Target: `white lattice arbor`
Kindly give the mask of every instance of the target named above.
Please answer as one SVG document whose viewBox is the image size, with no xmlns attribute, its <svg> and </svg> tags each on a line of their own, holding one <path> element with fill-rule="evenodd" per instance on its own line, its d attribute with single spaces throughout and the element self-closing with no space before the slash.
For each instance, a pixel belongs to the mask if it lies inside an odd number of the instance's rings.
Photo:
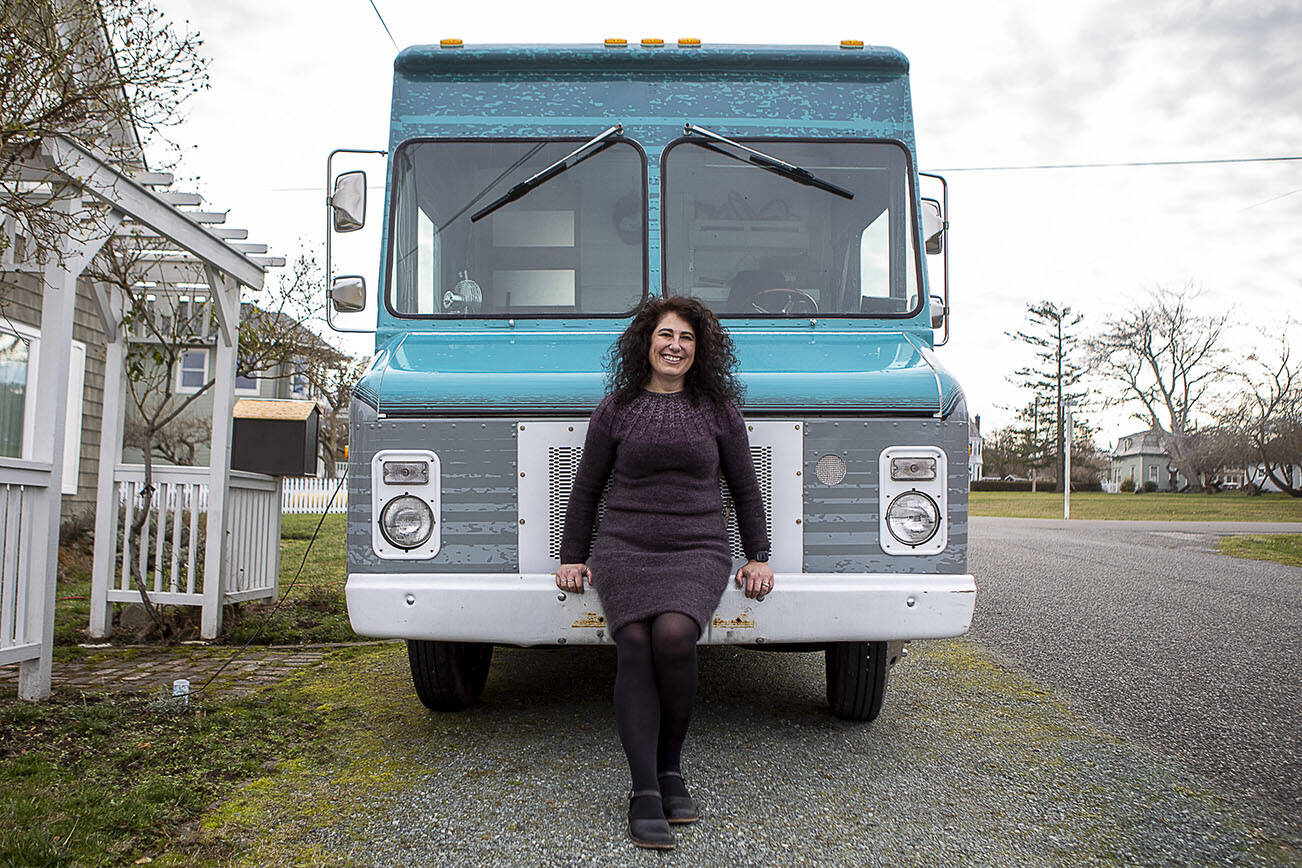
<svg viewBox="0 0 1302 868">
<path fill-rule="evenodd" d="M 180 583 L 194 593 L 161 601 L 203 606 L 203 635 L 216 636 L 224 602 L 276 594 L 274 576 L 251 593 L 243 574 L 267 575 L 266 563 L 278 564 L 278 551 L 259 522 L 272 521 L 262 501 L 279 488 L 275 479 L 239 473 L 240 494 L 232 498 L 229 461 L 241 287 L 261 288 L 266 267 L 283 265 L 283 259 L 260 256 L 266 247 L 241 243 L 246 233 L 221 227 L 225 213 L 182 209 L 201 205 L 198 195 L 168 191 L 172 176 L 159 173 L 124 174 L 86 146 L 64 137 L 44 140 L 39 152 L 16 169 L 35 196 L 49 195 L 49 207 L 84 216 L 61 242 L 60 255 L 39 266 L 44 280 L 35 413 L 42 430 L 32 460 L 0 459 L 0 664 L 20 663 L 19 696 L 37 700 L 49 695 L 61 495 L 62 468 L 73 319 L 78 278 L 106 244 L 130 243 L 134 251 L 145 250 L 138 263 L 137 280 L 152 283 L 153 315 L 165 316 L 179 304 L 206 305 L 206 331 L 195 335 L 196 343 L 215 342 L 216 357 L 210 468 L 188 468 L 170 480 L 172 512 L 163 496 L 153 539 L 173 533 L 171 547 L 148 551 L 122 553 L 117 541 L 118 482 L 130 480 L 132 469 L 120 466 L 126 397 L 126 343 L 133 338 L 123 326 L 124 292 L 104 283 L 95 284 L 94 295 L 107 341 L 103 420 L 97 493 L 91 633 L 101 637 L 111 630 L 111 602 L 126 597 L 113 587 L 117 568 L 128 558 L 150 556 L 164 594 L 180 594 Z M 201 479 L 208 489 L 201 574 L 214 580 L 197 581 L 197 510 L 185 510 L 185 489 Z M 233 525 L 230 501 L 252 503 Z M 231 574 L 236 551 L 245 569 L 238 575 Z M 11 259 L 0 268 L 35 270 Z M 184 539 L 195 549 L 185 553 L 176 544 Z M 279 510 L 273 513 L 278 546 Z"/>
</svg>

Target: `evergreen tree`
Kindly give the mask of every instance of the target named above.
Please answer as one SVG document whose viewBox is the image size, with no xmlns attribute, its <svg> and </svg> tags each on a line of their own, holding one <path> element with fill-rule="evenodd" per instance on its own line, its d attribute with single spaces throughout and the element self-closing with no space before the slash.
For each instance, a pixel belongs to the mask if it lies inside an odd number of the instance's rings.
<svg viewBox="0 0 1302 868">
<path fill-rule="evenodd" d="M 1031 392 L 1038 400 L 1040 412 L 1048 417 L 1052 439 L 1051 449 L 1057 479 L 1061 485 L 1065 475 L 1065 408 L 1070 405 L 1081 405 L 1087 393 L 1080 387 L 1086 371 L 1082 356 L 1081 338 L 1076 330 L 1085 317 L 1068 306 L 1045 300 L 1027 305 L 1026 328 L 1005 334 L 1032 347 L 1035 362 L 1013 372 L 1008 380 Z M 1034 412 L 1028 407 L 1025 417 L 1029 423 Z"/>
</svg>

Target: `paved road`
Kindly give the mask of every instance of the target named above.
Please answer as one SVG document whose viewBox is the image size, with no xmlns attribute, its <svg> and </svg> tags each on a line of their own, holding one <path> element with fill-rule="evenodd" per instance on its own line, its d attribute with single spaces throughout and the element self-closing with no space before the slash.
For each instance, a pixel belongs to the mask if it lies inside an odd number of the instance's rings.
<svg viewBox="0 0 1302 868">
<path fill-rule="evenodd" d="M 978 580 L 978 606 L 971 639 L 1001 652 L 1021 669 L 1061 690 L 1108 729 L 1178 757 L 1193 770 L 1256 802 L 1298 838 L 1302 815 L 1302 569 L 1215 554 L 1216 540 L 1227 533 L 1302 532 L 1302 525 L 1211 522 L 1103 522 L 973 518 L 971 567 Z"/>
</svg>

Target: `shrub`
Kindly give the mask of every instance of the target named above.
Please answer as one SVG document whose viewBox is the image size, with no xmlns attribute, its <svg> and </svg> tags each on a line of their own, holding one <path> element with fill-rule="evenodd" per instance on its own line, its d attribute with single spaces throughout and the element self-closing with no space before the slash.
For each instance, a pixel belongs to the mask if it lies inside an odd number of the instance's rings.
<svg viewBox="0 0 1302 868">
<path fill-rule="evenodd" d="M 971 482 L 971 491 L 1026 492 L 1032 491 L 1030 481 L 1018 480 L 1013 481 L 998 479 L 984 479 Z M 1041 488 L 1045 487 L 1041 484 Z"/>
<path fill-rule="evenodd" d="M 1133 493 L 1135 490 L 1135 482 L 1133 477 L 1128 477 L 1120 483 L 1120 491 L 1124 493 Z"/>
<path fill-rule="evenodd" d="M 1143 491 L 1146 493 L 1153 493 L 1158 491 L 1158 483 L 1152 480 L 1148 480 L 1143 483 Z"/>
</svg>

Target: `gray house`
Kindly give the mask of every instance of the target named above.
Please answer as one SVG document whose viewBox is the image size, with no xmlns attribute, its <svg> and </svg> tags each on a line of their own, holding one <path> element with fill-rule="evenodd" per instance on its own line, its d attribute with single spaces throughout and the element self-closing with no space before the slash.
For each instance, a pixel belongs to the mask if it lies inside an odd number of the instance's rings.
<svg viewBox="0 0 1302 868">
<path fill-rule="evenodd" d="M 1156 426 L 1151 429 L 1120 437 L 1112 455 L 1110 480 L 1116 487 L 1128 479 L 1133 480 L 1137 489 L 1147 482 L 1156 483 L 1158 491 L 1170 491 L 1182 489 L 1186 483 L 1185 478 L 1176 471 L 1163 444 L 1167 432 Z"/>
</svg>

